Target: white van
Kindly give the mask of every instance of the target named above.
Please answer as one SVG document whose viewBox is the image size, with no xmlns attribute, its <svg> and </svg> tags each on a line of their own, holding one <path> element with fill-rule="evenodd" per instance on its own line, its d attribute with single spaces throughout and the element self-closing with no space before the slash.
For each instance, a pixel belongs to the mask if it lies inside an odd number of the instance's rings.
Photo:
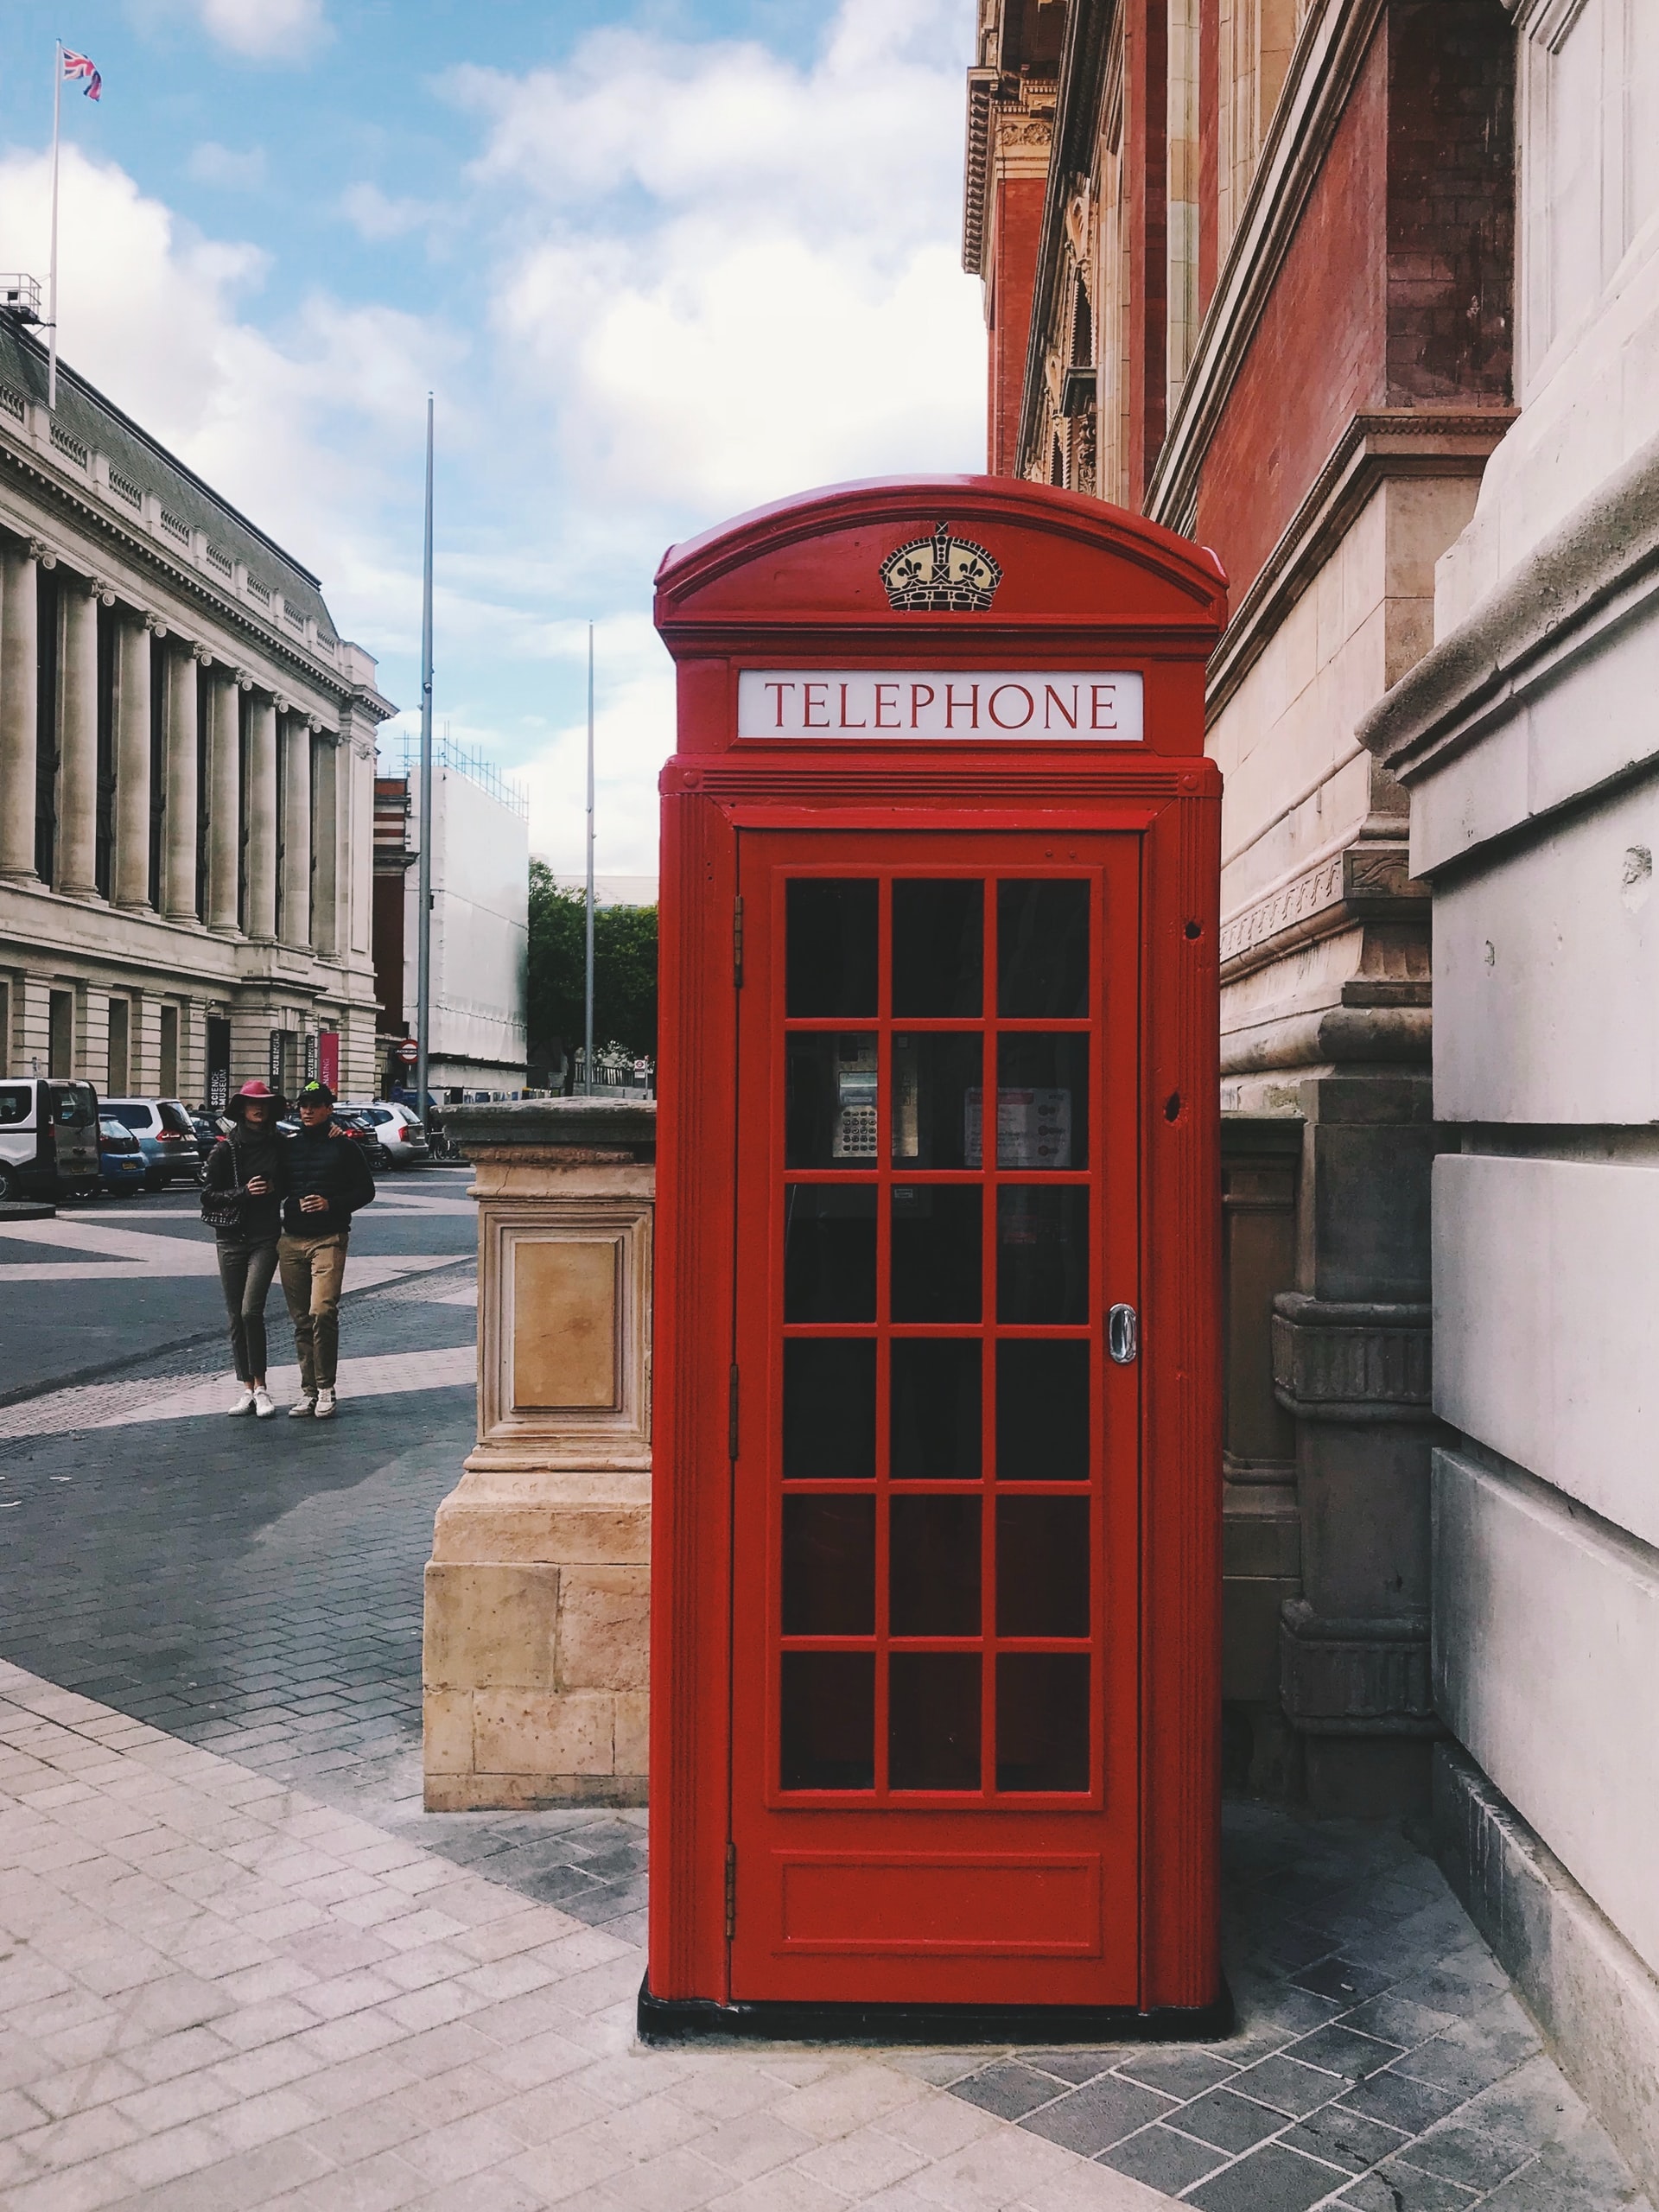
<svg viewBox="0 0 1659 2212">
<path fill-rule="evenodd" d="M 0 1079 L 0 1201 L 95 1194 L 101 1189 L 98 1096 L 90 1084 L 54 1079 Z"/>
</svg>

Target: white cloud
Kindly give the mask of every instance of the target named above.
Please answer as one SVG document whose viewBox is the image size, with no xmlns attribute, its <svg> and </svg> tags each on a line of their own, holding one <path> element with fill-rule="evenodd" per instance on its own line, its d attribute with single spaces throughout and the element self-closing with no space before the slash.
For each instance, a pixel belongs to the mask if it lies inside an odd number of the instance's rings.
<svg viewBox="0 0 1659 2212">
<path fill-rule="evenodd" d="M 278 340 L 253 323 L 248 311 L 266 275 L 266 257 L 252 246 L 202 240 L 118 168 L 64 148 L 61 184 L 60 337 L 62 356 L 322 578 L 327 590 L 354 621 L 406 620 L 409 574 L 385 556 L 384 513 L 398 470 L 414 483 L 425 392 L 435 364 L 448 372 L 458 355 L 455 335 L 384 306 L 346 308 L 321 294 L 311 298 Z M 16 156 L 0 162 L 0 216 L 25 268 L 45 266 L 50 166 L 43 156 Z"/>
<path fill-rule="evenodd" d="M 267 162 L 264 148 L 256 147 L 237 151 L 209 140 L 195 147 L 186 167 L 193 180 L 213 188 L 232 190 L 256 191 L 262 188 L 266 181 Z"/>
<path fill-rule="evenodd" d="M 200 19 L 207 35 L 231 50 L 251 60 L 306 63 L 332 35 L 324 14 L 323 0 L 195 0 Z"/>
<path fill-rule="evenodd" d="M 475 68 L 456 73 L 456 97 L 490 118 L 490 135 L 473 173 L 480 186 L 524 194 L 490 311 L 510 369 L 558 397 L 561 457 L 589 498 L 633 504 L 645 518 L 672 506 L 704 518 L 807 485 L 850 475 L 973 465 L 982 449 L 983 340 L 977 296 L 957 261 L 963 88 L 957 46 L 971 27 L 958 0 L 845 0 L 818 61 L 800 70 L 753 44 L 676 46 L 626 30 L 594 33 L 564 67 L 517 79 Z"/>
<path fill-rule="evenodd" d="M 429 224 L 436 212 L 430 204 L 410 197 L 391 198 L 372 181 L 360 181 L 349 187 L 340 198 L 341 211 L 365 241 L 380 242 L 402 236 Z"/>
</svg>

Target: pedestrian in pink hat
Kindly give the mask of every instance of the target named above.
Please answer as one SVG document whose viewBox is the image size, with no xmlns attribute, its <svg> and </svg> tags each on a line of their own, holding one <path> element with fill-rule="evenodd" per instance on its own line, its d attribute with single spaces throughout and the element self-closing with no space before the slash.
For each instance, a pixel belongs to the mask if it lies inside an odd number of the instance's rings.
<svg viewBox="0 0 1659 2212">
<path fill-rule="evenodd" d="M 266 1387 L 267 1352 L 264 1308 L 276 1266 L 282 1206 L 290 1190 L 286 1146 L 276 1125 L 288 1103 L 261 1080 L 245 1084 L 226 1109 L 233 1127 L 229 1140 L 214 1147 L 208 1158 L 201 1201 L 203 1217 L 215 1230 L 219 1274 L 229 1319 L 230 1340 L 239 1390 L 229 1413 L 267 1420 L 277 1411 Z"/>
</svg>

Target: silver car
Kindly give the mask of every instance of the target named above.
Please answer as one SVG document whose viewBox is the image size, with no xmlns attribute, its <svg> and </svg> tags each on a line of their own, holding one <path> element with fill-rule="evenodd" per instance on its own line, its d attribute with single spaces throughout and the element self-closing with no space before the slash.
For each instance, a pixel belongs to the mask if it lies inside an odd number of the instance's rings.
<svg viewBox="0 0 1659 2212">
<path fill-rule="evenodd" d="M 136 1098 L 110 1098 L 100 1101 L 100 1113 L 124 1122 L 137 1137 L 145 1157 L 144 1188 L 151 1193 L 159 1192 L 175 1180 L 198 1181 L 202 1161 L 194 1124 L 181 1101 Z"/>
<path fill-rule="evenodd" d="M 375 1137 L 383 1147 L 395 1166 L 403 1167 L 429 1163 L 431 1155 L 423 1125 L 411 1109 L 400 1104 L 375 1102 L 362 1103 L 342 1102 L 360 1121 L 372 1126 Z"/>
</svg>

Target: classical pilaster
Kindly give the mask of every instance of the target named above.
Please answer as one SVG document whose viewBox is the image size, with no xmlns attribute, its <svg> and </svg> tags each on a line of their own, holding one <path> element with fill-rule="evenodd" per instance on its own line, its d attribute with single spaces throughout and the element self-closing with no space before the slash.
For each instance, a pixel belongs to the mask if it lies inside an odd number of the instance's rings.
<svg viewBox="0 0 1659 2212">
<path fill-rule="evenodd" d="M 167 702 L 165 780 L 165 834 L 163 907 L 168 919 L 193 925 L 197 921 L 196 887 L 197 841 L 200 798 L 198 773 L 198 658 L 189 648 L 181 645 L 170 648 Z"/>
<path fill-rule="evenodd" d="M 119 629 L 117 678 L 117 778 L 113 903 L 122 908 L 149 911 L 151 725 L 151 632 L 141 614 L 124 615 Z"/>
<path fill-rule="evenodd" d="M 216 934 L 238 937 L 239 779 L 238 685 L 234 672 L 216 665 L 208 675 L 208 868 L 207 927 Z"/>
<path fill-rule="evenodd" d="M 24 541 L 10 539 L 0 552 L 0 877 L 17 881 L 35 880 L 35 857 L 38 690 L 38 599 L 35 566 L 36 549 Z"/>
<path fill-rule="evenodd" d="M 60 771 L 58 857 L 54 889 L 70 897 L 96 899 L 96 854 L 98 761 L 98 703 L 97 585 L 91 580 L 74 579 L 62 595 L 62 642 L 60 671 Z"/>
<path fill-rule="evenodd" d="M 313 814 L 315 863 L 313 910 L 317 952 L 325 957 L 338 957 L 341 944 L 337 908 L 339 892 L 339 803 L 341 750 L 339 742 L 325 732 L 314 753 L 315 786 Z"/>
<path fill-rule="evenodd" d="M 277 844 L 277 708 L 269 696 L 257 696 L 251 701 L 248 760 L 247 935 L 253 940 L 270 943 L 276 938 Z"/>
<path fill-rule="evenodd" d="M 310 725 L 306 718 L 296 715 L 287 721 L 284 791 L 283 940 L 290 946 L 308 949 L 311 944 L 312 790 L 312 747 Z"/>
</svg>

